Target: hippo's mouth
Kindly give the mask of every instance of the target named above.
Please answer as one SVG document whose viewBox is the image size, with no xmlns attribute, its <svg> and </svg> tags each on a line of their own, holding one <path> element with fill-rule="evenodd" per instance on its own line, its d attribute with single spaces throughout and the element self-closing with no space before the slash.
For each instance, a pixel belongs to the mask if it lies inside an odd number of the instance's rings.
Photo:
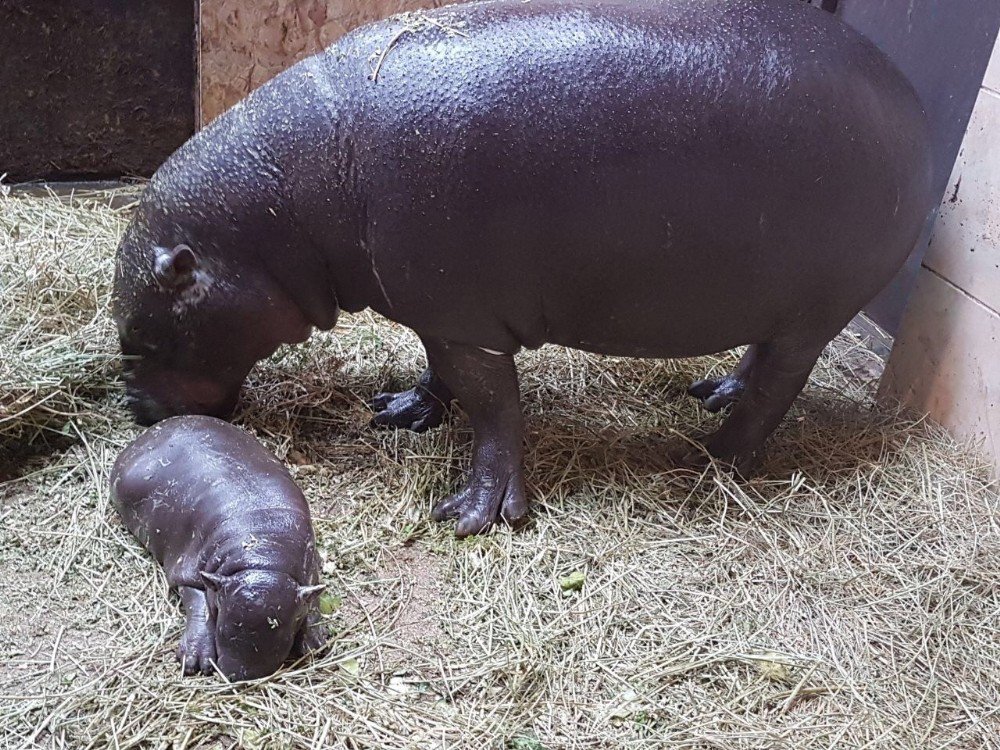
<svg viewBox="0 0 1000 750">
<path fill-rule="evenodd" d="M 214 404 L 208 404 L 196 402 L 180 403 L 163 402 L 137 389 L 129 388 L 126 392 L 126 404 L 133 416 L 134 421 L 143 426 L 149 426 L 169 418 L 182 415 L 206 415 L 228 420 L 232 417 L 238 400 L 239 390 L 225 399 Z"/>
<path fill-rule="evenodd" d="M 250 681 L 264 678 L 273 674 L 281 667 L 286 659 L 256 659 L 244 661 L 237 658 L 228 658 L 224 656 L 220 656 L 217 663 L 218 669 L 229 680 L 235 682 Z"/>
</svg>

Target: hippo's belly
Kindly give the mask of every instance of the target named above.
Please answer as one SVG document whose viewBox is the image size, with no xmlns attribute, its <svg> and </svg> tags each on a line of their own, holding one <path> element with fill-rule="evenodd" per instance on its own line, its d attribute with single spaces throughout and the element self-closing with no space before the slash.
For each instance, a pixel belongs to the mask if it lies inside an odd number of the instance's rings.
<svg viewBox="0 0 1000 750">
<path fill-rule="evenodd" d="M 374 308 L 421 333 L 505 351 L 551 343 L 607 354 L 660 357 L 691 356 L 769 340 L 783 333 L 839 329 L 892 275 L 913 242 L 913 211 L 899 232 L 891 220 L 896 191 L 877 175 L 827 174 L 829 189 L 816 188 L 817 172 L 828 165 L 809 161 L 781 171 L 761 160 L 742 168 L 705 156 L 695 164 L 681 159 L 687 147 L 651 152 L 648 163 L 622 166 L 586 160 L 578 161 L 573 179 L 558 170 L 536 170 L 527 164 L 516 178 L 472 181 L 445 206 L 381 218 L 368 243 L 385 292 Z M 619 165 L 630 160 L 612 151 L 606 159 Z M 566 154 L 562 164 L 573 164 L 574 154 Z"/>
</svg>

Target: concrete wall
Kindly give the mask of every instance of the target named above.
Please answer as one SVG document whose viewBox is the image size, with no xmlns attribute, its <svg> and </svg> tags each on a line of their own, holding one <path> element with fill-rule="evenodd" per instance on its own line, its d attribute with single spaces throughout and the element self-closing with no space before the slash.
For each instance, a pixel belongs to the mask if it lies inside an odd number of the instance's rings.
<svg viewBox="0 0 1000 750">
<path fill-rule="evenodd" d="M 252 90 L 295 62 L 322 49 L 356 26 L 399 12 L 444 5 L 448 0 L 200 0 L 201 79 L 200 84 L 201 124 L 205 124 L 241 99 Z"/>
<path fill-rule="evenodd" d="M 980 439 L 1000 470 L 1000 43 L 998 39 L 925 257 L 883 381 L 883 393 L 935 418 L 959 436 Z"/>
</svg>

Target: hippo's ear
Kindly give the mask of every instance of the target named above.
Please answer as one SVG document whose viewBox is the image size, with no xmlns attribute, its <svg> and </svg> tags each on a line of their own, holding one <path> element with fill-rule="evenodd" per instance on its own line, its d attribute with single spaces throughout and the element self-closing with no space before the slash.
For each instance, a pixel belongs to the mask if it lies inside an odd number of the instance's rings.
<svg viewBox="0 0 1000 750">
<path fill-rule="evenodd" d="M 226 580 L 224 576 L 214 574 L 205 572 L 201 572 L 201 576 L 205 583 L 207 588 L 218 591 L 222 588 Z"/>
<path fill-rule="evenodd" d="M 194 275 L 199 266 L 199 260 L 190 246 L 181 244 L 171 250 L 163 248 L 157 248 L 157 253 L 154 263 L 154 275 L 160 286 L 166 289 L 176 289 L 188 286 L 194 282 Z"/>
<path fill-rule="evenodd" d="M 321 592 L 325 590 L 326 586 L 325 584 L 320 584 L 316 585 L 299 587 L 297 593 L 297 601 L 301 604 L 309 604 L 315 600 Z"/>
</svg>

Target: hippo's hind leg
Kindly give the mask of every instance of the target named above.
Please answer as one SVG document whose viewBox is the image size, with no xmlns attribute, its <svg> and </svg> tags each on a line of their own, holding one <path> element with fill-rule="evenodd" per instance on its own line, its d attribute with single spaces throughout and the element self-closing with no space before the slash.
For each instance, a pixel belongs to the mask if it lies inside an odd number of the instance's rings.
<svg viewBox="0 0 1000 750">
<path fill-rule="evenodd" d="M 431 514 L 436 521 L 457 518 L 456 536 L 462 537 L 486 531 L 500 516 L 511 524 L 525 517 L 528 510 L 523 477 L 523 427 L 516 368 L 512 355 L 488 353 L 476 347 L 441 341 L 427 341 L 426 345 L 430 361 L 468 415 L 473 429 L 473 455 L 471 472 L 465 487 L 437 504 Z"/>
<path fill-rule="evenodd" d="M 428 351 L 428 367 L 413 388 L 399 393 L 379 393 L 372 401 L 372 408 L 376 413 L 372 421 L 373 425 L 409 430 L 420 433 L 441 425 L 454 397 L 448 387 L 435 373 L 430 353 Z"/>
<path fill-rule="evenodd" d="M 739 474 L 747 475 L 757 462 L 757 453 L 780 422 L 806 383 L 811 372 L 827 341 L 805 344 L 800 342 L 775 342 L 756 346 L 743 394 L 719 429 L 705 440 L 705 447 L 710 455 L 719 460 L 732 464 Z M 698 456 L 691 455 L 685 460 L 689 463 L 698 463 Z"/>
<path fill-rule="evenodd" d="M 744 354 L 741 360 L 733 372 L 720 379 L 706 379 L 697 381 L 689 387 L 688 393 L 703 402 L 703 406 L 710 412 L 717 412 L 739 400 L 744 392 L 751 372 L 757 359 L 759 346 L 751 345 Z"/>
<path fill-rule="evenodd" d="M 210 614 L 204 591 L 189 586 L 180 586 L 179 591 L 186 617 L 186 626 L 177 652 L 178 660 L 182 663 L 184 675 L 204 674 L 209 675 L 213 673 L 216 654 L 214 627 Z"/>
</svg>

